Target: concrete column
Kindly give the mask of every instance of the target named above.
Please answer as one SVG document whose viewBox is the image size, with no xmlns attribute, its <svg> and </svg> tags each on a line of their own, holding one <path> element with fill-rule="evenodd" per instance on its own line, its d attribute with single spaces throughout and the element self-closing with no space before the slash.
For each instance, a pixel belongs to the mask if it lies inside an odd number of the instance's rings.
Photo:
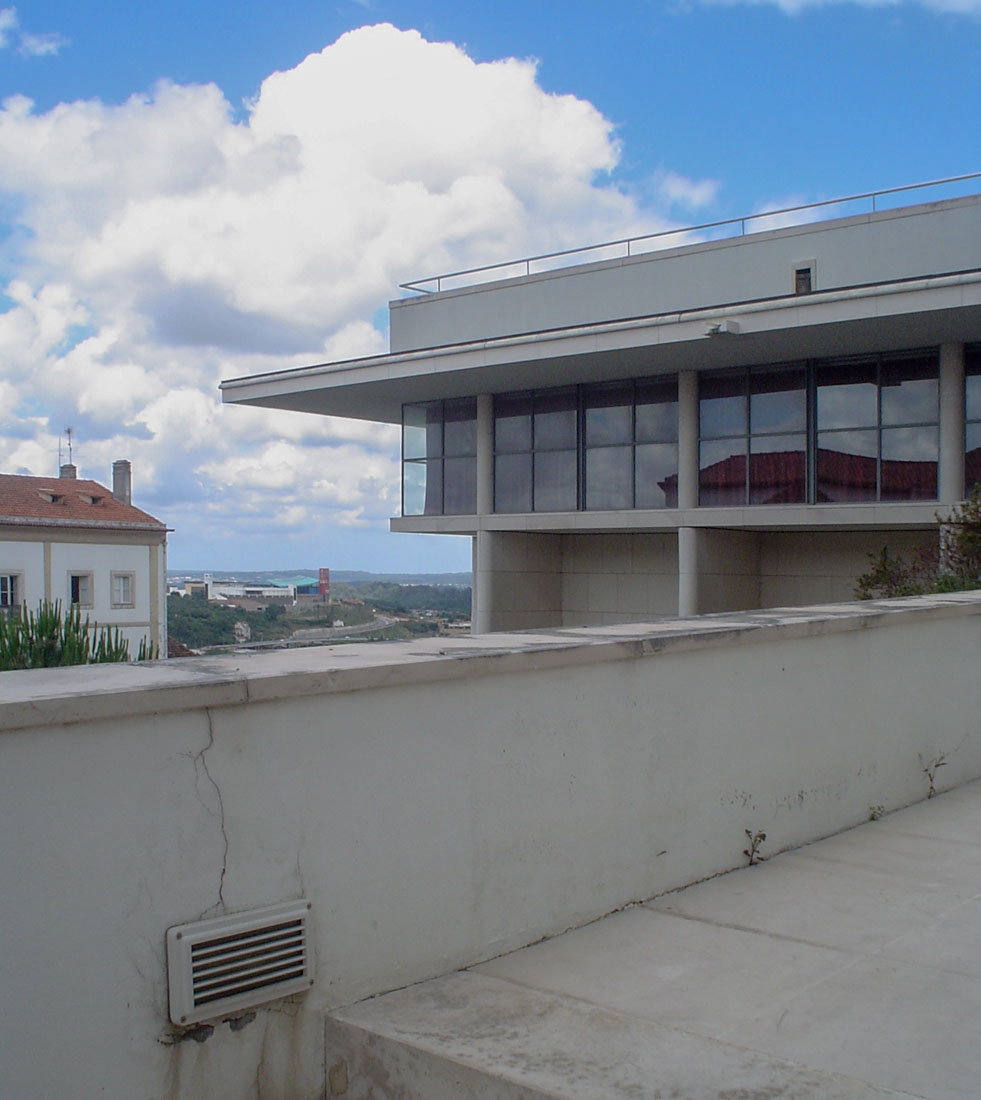
<svg viewBox="0 0 981 1100">
<path fill-rule="evenodd" d="M 699 529 L 690 527 L 678 528 L 678 616 L 687 617 L 698 614 L 698 541 Z"/>
<path fill-rule="evenodd" d="M 480 567 L 481 556 L 479 550 L 482 532 L 478 531 L 472 538 L 472 597 L 471 620 L 471 634 L 475 635 L 488 632 L 487 583 L 485 575 L 481 572 Z"/>
<path fill-rule="evenodd" d="M 964 348 L 962 344 L 950 343 L 941 345 L 939 367 L 939 500 L 949 504 L 962 500 L 965 496 L 964 473 L 965 428 L 964 411 Z"/>
<path fill-rule="evenodd" d="M 487 515 L 493 512 L 493 397 L 489 394 L 482 394 L 477 396 L 477 471 L 476 508 L 478 515 Z"/>
<path fill-rule="evenodd" d="M 681 371 L 678 378 L 679 421 L 678 507 L 688 509 L 696 507 L 698 498 L 698 394 L 697 373 L 693 371 Z"/>
</svg>

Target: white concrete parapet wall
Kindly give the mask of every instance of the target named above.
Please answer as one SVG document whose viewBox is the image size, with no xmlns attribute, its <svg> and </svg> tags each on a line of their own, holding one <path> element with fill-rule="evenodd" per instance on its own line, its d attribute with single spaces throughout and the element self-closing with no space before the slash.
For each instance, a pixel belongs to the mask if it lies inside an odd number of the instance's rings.
<svg viewBox="0 0 981 1100">
<path fill-rule="evenodd" d="M 505 952 L 628 904 L 743 864 L 747 829 L 767 832 L 764 856 L 840 830 L 927 795 L 926 766 L 944 756 L 937 789 L 981 776 L 981 592 L 919 599 L 721 615 L 625 626 L 334 648 L 0 675 L 0 987 L 6 1014 L 0 1034 L 0 1079 L 7 1097 L 312 1098 L 325 1095 L 324 1010 Z M 168 1022 L 164 936 L 170 925 L 301 897 L 313 902 L 317 982 L 306 996 L 181 1035 Z"/>
</svg>

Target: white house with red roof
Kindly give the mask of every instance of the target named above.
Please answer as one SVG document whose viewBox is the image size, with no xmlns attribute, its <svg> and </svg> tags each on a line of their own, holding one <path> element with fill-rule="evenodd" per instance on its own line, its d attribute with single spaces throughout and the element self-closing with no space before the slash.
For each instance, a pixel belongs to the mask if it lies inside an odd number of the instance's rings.
<svg viewBox="0 0 981 1100">
<path fill-rule="evenodd" d="M 131 463 L 123 459 L 114 463 L 112 490 L 95 481 L 78 478 L 75 465 L 64 465 L 58 478 L 0 474 L 0 609 L 12 609 L 24 604 L 35 609 L 41 600 L 61 601 L 63 607 L 74 604 L 98 626 L 119 627 L 134 657 L 143 639 L 156 645 L 162 657 L 167 653 L 166 606 L 166 524 L 133 505 Z"/>
</svg>

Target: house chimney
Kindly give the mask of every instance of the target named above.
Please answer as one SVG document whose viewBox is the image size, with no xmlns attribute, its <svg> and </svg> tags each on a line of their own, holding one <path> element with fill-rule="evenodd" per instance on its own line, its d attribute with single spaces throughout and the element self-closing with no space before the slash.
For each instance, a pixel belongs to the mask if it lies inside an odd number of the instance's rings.
<svg viewBox="0 0 981 1100">
<path fill-rule="evenodd" d="M 132 505 L 132 482 L 131 463 L 127 460 L 117 460 L 113 462 L 112 473 L 112 495 L 116 500 L 125 505 Z"/>
<path fill-rule="evenodd" d="M 63 479 L 77 479 L 77 469 L 75 465 L 71 463 L 65 463 L 60 466 L 59 477 Z"/>
</svg>

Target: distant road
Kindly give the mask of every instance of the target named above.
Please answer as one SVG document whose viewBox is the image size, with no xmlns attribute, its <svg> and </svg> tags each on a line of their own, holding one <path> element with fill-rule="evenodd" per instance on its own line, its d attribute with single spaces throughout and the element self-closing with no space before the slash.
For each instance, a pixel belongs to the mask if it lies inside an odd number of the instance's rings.
<svg viewBox="0 0 981 1100">
<path fill-rule="evenodd" d="M 395 617 L 377 615 L 371 622 L 354 626 L 305 628 L 294 630 L 290 638 L 283 641 L 300 640 L 307 642 L 328 641 L 340 638 L 368 633 L 396 624 L 399 620 Z"/>
<path fill-rule="evenodd" d="M 264 641 L 251 641 L 218 646 L 204 646 L 209 652 L 224 650 L 270 649 L 297 648 L 307 645 L 314 645 L 370 633 L 396 624 L 400 620 L 395 617 L 377 615 L 371 622 L 347 627 L 315 628 L 304 628 L 294 631 L 290 637 Z"/>
</svg>

